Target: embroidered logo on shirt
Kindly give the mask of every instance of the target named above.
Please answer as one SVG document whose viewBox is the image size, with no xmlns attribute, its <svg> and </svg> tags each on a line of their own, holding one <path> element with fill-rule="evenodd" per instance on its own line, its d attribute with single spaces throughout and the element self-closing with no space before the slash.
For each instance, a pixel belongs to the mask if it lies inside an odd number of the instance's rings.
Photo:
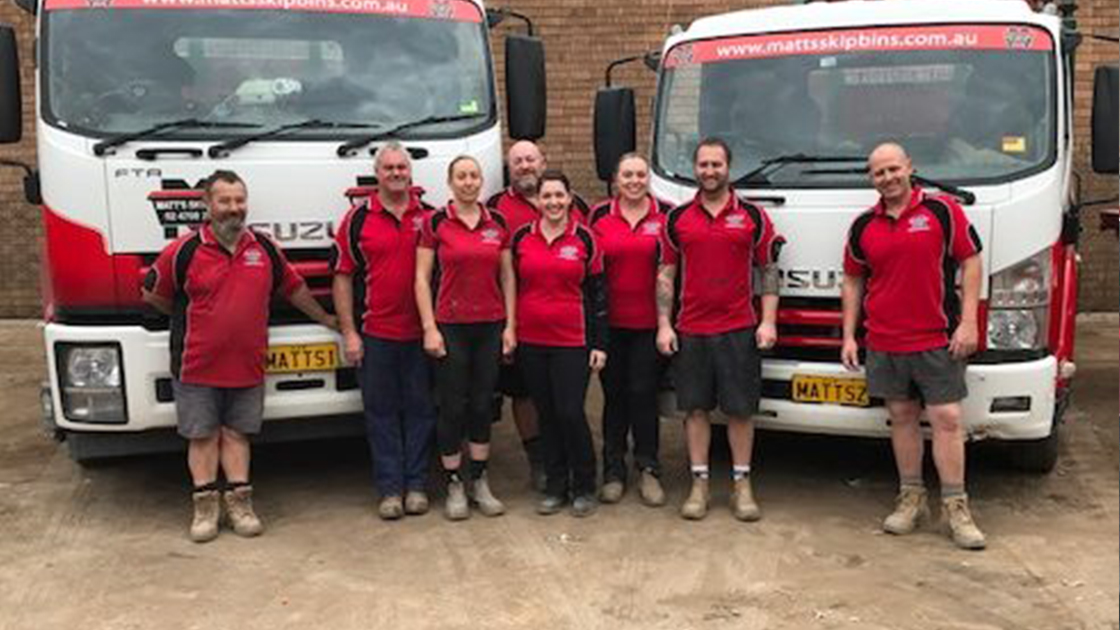
<svg viewBox="0 0 1120 630">
<path fill-rule="evenodd" d="M 931 229 L 929 223 L 929 217 L 924 215 L 918 215 L 910 219 L 909 224 L 908 233 L 928 231 Z"/>
<path fill-rule="evenodd" d="M 494 228 L 488 228 L 481 231 L 481 242 L 484 244 L 495 244 L 500 243 L 500 231 Z"/>
<path fill-rule="evenodd" d="M 246 251 L 244 255 L 244 262 L 246 266 L 263 266 L 263 253 L 258 249 L 254 248 Z"/>
<path fill-rule="evenodd" d="M 739 214 L 729 215 L 725 220 L 725 226 L 729 229 L 743 229 L 746 227 L 745 222 L 746 216 Z"/>
<path fill-rule="evenodd" d="M 655 236 L 660 234 L 661 228 L 661 224 L 656 222 L 648 222 L 643 225 L 641 231 L 641 235 L 651 235 Z"/>
<path fill-rule="evenodd" d="M 418 231 L 422 228 L 423 220 L 423 216 L 417 216 L 412 219 L 413 230 L 414 229 Z"/>
<path fill-rule="evenodd" d="M 573 261 L 579 260 L 579 247 L 571 245 L 561 247 L 557 254 L 558 259 Z"/>
</svg>

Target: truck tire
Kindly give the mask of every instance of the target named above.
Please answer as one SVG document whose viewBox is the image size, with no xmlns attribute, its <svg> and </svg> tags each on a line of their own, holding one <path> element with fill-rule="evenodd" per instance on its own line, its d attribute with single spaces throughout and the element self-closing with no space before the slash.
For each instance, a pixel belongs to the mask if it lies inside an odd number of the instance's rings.
<svg viewBox="0 0 1120 630">
<path fill-rule="evenodd" d="M 1044 475 L 1052 472 L 1058 461 L 1060 450 L 1063 420 L 1068 395 L 1062 399 L 1056 406 L 1049 435 L 1045 438 L 1011 443 L 1009 451 L 1010 464 L 1014 469 L 1028 473 Z"/>
</svg>

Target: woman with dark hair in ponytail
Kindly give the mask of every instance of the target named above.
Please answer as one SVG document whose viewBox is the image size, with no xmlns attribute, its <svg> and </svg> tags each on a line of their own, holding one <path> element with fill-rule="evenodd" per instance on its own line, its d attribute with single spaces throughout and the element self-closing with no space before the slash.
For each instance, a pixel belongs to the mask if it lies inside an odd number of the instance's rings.
<svg viewBox="0 0 1120 630">
<path fill-rule="evenodd" d="M 538 197 L 542 217 L 516 231 L 511 247 L 517 279 L 517 355 L 529 393 L 538 412 L 545 453 L 546 491 L 536 510 L 541 515 L 561 512 L 571 496 L 571 511 L 574 516 L 588 516 L 596 510 L 596 464 L 591 435 L 583 409 L 590 372 L 602 370 L 607 360 L 607 303 L 601 256 L 593 234 L 570 214 L 573 197 L 568 177 L 557 171 L 547 171 L 541 176 Z"/>
</svg>

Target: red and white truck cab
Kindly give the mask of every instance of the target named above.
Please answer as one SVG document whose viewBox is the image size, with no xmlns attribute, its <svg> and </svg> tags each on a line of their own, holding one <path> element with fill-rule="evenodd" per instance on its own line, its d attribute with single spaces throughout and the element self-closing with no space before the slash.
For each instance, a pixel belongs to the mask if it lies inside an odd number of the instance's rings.
<svg viewBox="0 0 1120 630">
<path fill-rule="evenodd" d="M 1074 52 L 1081 40 L 1068 3 L 1036 13 L 1027 3 L 1002 0 L 855 0 L 743 11 L 699 19 L 685 29 L 676 26 L 660 52 L 643 56 L 658 75 L 652 135 L 652 191 L 668 201 L 683 202 L 695 194 L 692 151 L 702 137 L 721 136 L 732 148 L 731 176 L 739 193 L 764 206 L 788 244 L 781 253 L 782 280 L 778 347 L 764 358 L 760 427 L 810 433 L 879 437 L 890 434 L 885 406 L 867 395 L 863 374 L 848 373 L 840 363 L 842 255 L 848 228 L 855 217 L 878 199 L 866 176 L 865 157 L 878 143 L 892 139 L 906 146 L 924 185 L 956 193 L 982 240 L 984 277 L 980 310 L 981 348 L 968 367 L 964 415 L 969 438 L 1007 440 L 1024 468 L 1047 471 L 1056 463 L 1059 425 L 1070 393 L 1078 286 L 1079 189 L 1074 164 Z M 608 85 L 596 96 L 596 144 L 599 175 L 606 179 L 618 155 L 635 147 L 633 90 Z M 1093 161 L 1096 171 L 1117 173 L 1116 69 L 1099 72 L 1093 142 L 1111 147 Z M 672 411 L 670 396 L 662 410 Z"/>
<path fill-rule="evenodd" d="M 72 455 L 81 460 L 146 450 L 160 436 L 171 439 L 175 418 L 168 359 L 168 322 L 141 302 L 140 285 L 147 270 L 164 246 L 205 218 L 197 183 L 217 168 L 236 170 L 250 190 L 250 225 L 279 242 L 318 298 L 330 306 L 328 258 L 336 224 L 351 203 L 372 192 L 372 153 L 389 139 L 401 142 L 412 156 L 415 184 L 425 189 L 430 204 L 446 202 L 446 165 L 458 154 L 473 154 L 482 166 L 489 195 L 502 186 L 502 132 L 488 30 L 513 12 L 485 9 L 480 0 L 19 0 L 36 17 L 35 121 L 38 167 L 25 166 L 28 198 L 42 208 L 44 333 L 49 370 L 44 406 L 49 426 L 69 443 Z M 347 416 L 361 410 L 354 370 L 343 364 L 336 336 L 281 302 L 272 309 L 265 421 L 282 420 L 297 435 L 327 434 L 359 427 Z M 544 47 L 530 35 L 506 35 L 508 124 L 512 138 L 537 138 L 544 134 Z M 0 141 L 20 140 L 19 68 L 12 29 L 0 28 Z"/>
</svg>

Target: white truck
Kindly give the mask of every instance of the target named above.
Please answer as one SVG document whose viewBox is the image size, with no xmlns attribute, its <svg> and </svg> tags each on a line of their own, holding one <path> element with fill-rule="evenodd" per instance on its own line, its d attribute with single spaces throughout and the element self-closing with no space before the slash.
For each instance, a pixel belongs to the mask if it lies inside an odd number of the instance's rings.
<svg viewBox="0 0 1120 630">
<path fill-rule="evenodd" d="M 732 176 L 738 192 L 764 206 L 788 242 L 781 255 L 782 280 L 778 347 L 764 358 L 760 427 L 810 433 L 876 437 L 889 435 L 888 417 L 882 402 L 868 397 L 863 375 L 849 373 L 840 365 L 842 253 L 847 230 L 854 217 L 878 199 L 864 171 L 866 154 L 881 141 L 898 140 L 909 150 L 923 184 L 957 194 L 982 240 L 985 276 L 980 310 L 981 348 L 966 370 L 970 396 L 963 402 L 968 438 L 1008 441 L 1022 468 L 1047 472 L 1055 466 L 1062 415 L 1069 401 L 1078 292 L 1079 179 L 1074 170 L 1074 53 L 1080 41 L 1070 1 L 1036 12 L 1025 2 L 1002 0 L 855 0 L 743 11 L 698 19 L 686 29 L 675 27 L 660 51 L 615 62 L 643 59 L 658 73 L 651 146 L 652 191 L 668 201 L 683 202 L 695 195 L 691 153 L 702 136 L 721 136 L 733 151 Z M 595 139 L 599 176 L 606 180 L 618 155 L 636 146 L 633 90 L 611 86 L 596 97 Z M 1094 170 L 1117 173 L 1117 69 L 1099 70 L 1093 117 Z M 672 397 L 665 397 L 664 411 L 671 412 Z"/>
<path fill-rule="evenodd" d="M 481 162 L 489 195 L 502 186 L 502 132 L 488 30 L 515 12 L 485 9 L 480 0 L 19 0 L 20 6 L 37 16 L 35 121 L 38 169 L 23 164 L 27 197 L 42 209 L 44 334 L 50 376 L 42 394 L 46 423 L 80 461 L 177 445 L 168 353 L 168 321 L 142 304 L 139 284 L 164 245 L 203 219 L 199 181 L 217 168 L 236 170 L 249 184 L 251 226 L 277 239 L 316 295 L 330 307 L 329 251 L 335 227 L 351 200 L 372 191 L 372 152 L 389 139 L 400 141 L 412 156 L 415 183 L 426 189 L 429 202 L 439 205 L 448 199 L 445 170 L 452 157 L 469 153 Z M 265 417 L 272 424 L 266 434 L 279 439 L 359 431 L 360 398 L 352 368 L 343 364 L 335 333 L 312 323 L 289 306 L 277 303 L 272 311 Z M 536 139 L 545 133 L 544 53 L 529 24 L 530 35 L 506 34 L 507 106 L 510 137 Z M 19 68 L 13 30 L 0 28 L 0 142 L 18 142 L 21 128 Z"/>
</svg>

